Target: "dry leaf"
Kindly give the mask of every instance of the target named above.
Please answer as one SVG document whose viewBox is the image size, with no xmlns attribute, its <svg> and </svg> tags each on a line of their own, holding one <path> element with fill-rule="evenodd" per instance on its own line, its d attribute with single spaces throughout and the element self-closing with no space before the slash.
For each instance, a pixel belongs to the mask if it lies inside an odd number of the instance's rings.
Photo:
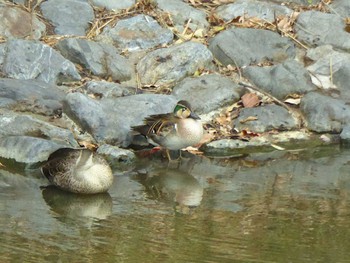
<svg viewBox="0 0 350 263">
<path fill-rule="evenodd" d="M 259 105 L 260 101 L 259 97 L 254 93 L 245 93 L 241 98 L 243 105 L 245 108 L 249 108 L 254 107 L 258 105 Z"/>
<path fill-rule="evenodd" d="M 259 119 L 255 116 L 250 116 L 245 119 L 241 120 L 240 119 L 240 123 L 242 123 L 242 124 L 247 122 L 252 121 L 258 120 Z"/>
<path fill-rule="evenodd" d="M 281 151 L 286 149 L 282 147 L 274 144 L 271 144 L 272 147 L 278 150 L 282 150 Z"/>
<path fill-rule="evenodd" d="M 293 99 L 295 98 L 289 98 L 287 99 L 283 102 L 294 105 L 299 105 L 301 101 L 301 99 L 299 98 Z"/>
<path fill-rule="evenodd" d="M 92 143 L 93 142 L 85 141 L 79 141 L 79 143 L 78 141 L 79 145 L 86 148 L 94 151 L 98 148 L 97 145 Z"/>
<path fill-rule="evenodd" d="M 258 137 L 259 135 L 260 134 L 250 131 L 246 130 L 242 130 L 241 132 L 243 137 Z"/>
</svg>

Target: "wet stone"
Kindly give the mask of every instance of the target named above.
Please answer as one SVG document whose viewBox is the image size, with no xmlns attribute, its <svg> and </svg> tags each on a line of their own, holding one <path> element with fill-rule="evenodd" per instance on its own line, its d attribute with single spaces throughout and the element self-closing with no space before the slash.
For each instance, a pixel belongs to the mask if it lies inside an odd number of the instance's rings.
<svg viewBox="0 0 350 263">
<path fill-rule="evenodd" d="M 290 39 L 282 37 L 278 34 L 268 30 L 244 28 L 231 28 L 220 33 L 209 41 L 209 48 L 212 52 L 215 58 L 219 60 L 222 64 L 227 65 L 237 66 L 241 67 L 265 62 L 279 63 L 285 61 L 286 59 L 295 57 L 295 47 L 293 43 Z M 264 42 L 264 46 L 260 44 Z"/>
<path fill-rule="evenodd" d="M 288 60 L 284 62 L 275 66 L 266 67 L 252 66 L 243 69 L 243 75 L 247 78 L 253 83 L 257 86 L 275 97 L 279 99 L 285 99 L 288 95 L 293 94 L 304 94 L 308 92 L 316 89 L 316 86 L 313 86 L 310 75 L 303 65 L 294 60 Z"/>
<path fill-rule="evenodd" d="M 283 131 L 295 129 L 299 126 L 296 121 L 288 111 L 284 108 L 280 106 L 272 104 L 262 106 L 253 108 L 244 108 L 241 110 L 238 118 L 234 120 L 233 126 L 240 131 L 243 130 L 247 130 L 260 133 L 273 130 Z M 256 118 L 256 120 L 247 120 L 252 117 Z"/>
<path fill-rule="evenodd" d="M 300 108 L 306 120 L 306 124 L 308 129 L 316 132 L 331 132 L 340 133 L 342 130 L 344 125 L 350 122 L 350 106 L 340 99 L 336 99 L 320 93 L 318 92 L 311 92 L 302 97 Z"/>
<path fill-rule="evenodd" d="M 333 14 L 324 13 L 316 11 L 305 11 L 300 14 L 295 25 L 298 40 L 304 42 L 313 47 L 328 44 L 334 45 L 332 46 L 346 51 L 350 51 L 350 34 L 345 31 L 345 22 L 339 15 Z"/>
<path fill-rule="evenodd" d="M 276 16 L 285 15 L 290 15 L 293 11 L 285 6 L 280 5 L 267 2 L 262 2 L 254 0 L 238 0 L 231 4 L 224 5 L 220 6 L 215 10 L 215 14 L 226 22 L 239 17 L 248 17 L 259 18 L 268 21 L 273 22 Z"/>
<path fill-rule="evenodd" d="M 181 34 L 187 25 L 194 33 L 197 30 L 202 30 L 205 32 L 209 28 L 209 24 L 206 18 L 206 14 L 205 12 L 195 8 L 181 0 L 156 0 L 157 6 L 160 9 L 170 15 L 172 21 L 174 24 L 174 26 Z"/>
<path fill-rule="evenodd" d="M 7 39 L 20 38 L 28 38 L 37 40 L 42 36 L 46 29 L 45 24 L 40 21 L 34 14 L 31 14 L 19 8 L 8 6 L 0 3 L 0 35 Z"/>
<path fill-rule="evenodd" d="M 119 148 L 119 147 L 106 144 L 102 144 L 97 150 L 97 153 L 106 156 L 106 159 L 111 161 L 113 163 L 118 162 L 116 163 L 123 164 L 128 164 L 134 161 L 136 158 L 135 154 L 131 151 L 126 149 Z"/>
<path fill-rule="evenodd" d="M 68 38 L 59 42 L 56 46 L 60 51 L 62 55 L 74 63 L 78 63 L 88 70 L 94 75 L 106 78 L 111 77 L 115 81 L 125 81 L 130 79 L 133 72 L 132 66 L 126 58 L 118 54 L 118 50 L 114 46 L 107 44 L 95 42 L 83 39 L 72 38 Z"/>
<path fill-rule="evenodd" d="M 136 51 L 145 49 L 149 49 L 157 46 L 170 43 L 173 39 L 173 33 L 168 29 L 161 27 L 156 20 L 149 16 L 143 15 L 138 15 L 133 17 L 121 20 L 113 27 L 107 26 L 103 31 L 96 39 L 103 42 L 111 44 L 115 46 L 120 50 Z"/>
<path fill-rule="evenodd" d="M 51 22 L 54 27 L 55 33 L 59 35 L 75 35 L 84 36 L 86 31 L 89 27 L 94 18 L 94 13 L 93 9 L 88 2 L 77 0 L 62 0 L 58 1 L 54 0 L 50 0 L 43 2 L 40 6 L 43 16 Z"/>
<path fill-rule="evenodd" d="M 221 75 L 213 74 L 193 78 L 186 78 L 174 87 L 172 94 L 179 100 L 187 100 L 190 102 L 193 109 L 197 114 L 205 114 L 217 109 L 221 107 L 227 106 L 239 100 L 242 95 L 243 95 L 244 89 L 230 79 Z"/>
<path fill-rule="evenodd" d="M 137 71 L 140 77 L 141 84 L 146 85 L 172 85 L 186 77 L 195 73 L 199 68 L 207 68 L 212 66 L 212 54 L 203 44 L 192 42 L 186 42 L 186 43 L 175 45 L 168 48 L 159 49 L 148 53 L 145 57 L 143 57 L 137 65 Z"/>
<path fill-rule="evenodd" d="M 51 153 L 61 148 L 70 146 L 66 144 L 59 143 L 49 140 L 27 136 L 7 136 L 0 139 L 0 157 L 8 159 L 13 159 L 17 162 L 24 163 L 36 163 L 46 161 Z"/>
<path fill-rule="evenodd" d="M 2 70 L 5 75 L 11 78 L 18 79 L 37 79 L 49 83 L 57 83 L 65 81 L 66 82 L 78 80 L 81 78 L 75 67 L 75 65 L 49 46 L 37 41 L 23 40 L 18 39 L 14 40 L 11 40 L 1 45 L 6 45 L 5 51 L 7 51 L 4 56 L 3 61 Z"/>
<path fill-rule="evenodd" d="M 340 138 L 345 141 L 346 141 L 348 145 L 350 142 L 350 125 L 348 124 L 344 126 L 342 132 L 340 134 Z"/>
<path fill-rule="evenodd" d="M 62 110 L 62 102 L 65 96 L 65 94 L 55 85 L 36 80 L 19 80 L 2 78 L 4 79 L 0 79 L 0 108 L 4 108 L 22 112 L 30 112 L 38 114 L 50 116 L 60 114 Z"/>
</svg>

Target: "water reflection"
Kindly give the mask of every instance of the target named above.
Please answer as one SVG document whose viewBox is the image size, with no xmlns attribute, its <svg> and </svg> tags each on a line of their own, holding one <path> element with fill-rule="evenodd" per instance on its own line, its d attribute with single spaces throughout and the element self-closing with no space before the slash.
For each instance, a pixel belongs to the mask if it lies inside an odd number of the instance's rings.
<svg viewBox="0 0 350 263">
<path fill-rule="evenodd" d="M 85 195 L 66 192 L 59 189 L 54 186 L 48 186 L 42 188 L 42 194 L 43 198 L 52 211 L 56 213 L 61 216 L 58 218 L 79 218 L 83 217 L 88 218 L 105 219 L 112 214 L 112 209 L 113 205 L 111 196 L 107 193 L 98 194 L 90 195 Z"/>
<path fill-rule="evenodd" d="M 251 153 L 241 157 L 231 159 L 196 157 L 184 160 L 174 167 L 156 159 L 142 160 L 135 171 L 128 174 L 118 175 L 109 192 L 110 196 L 87 199 L 65 193 L 58 193 L 49 189 L 40 190 L 39 186 L 47 184 L 47 180 L 24 174 L 9 173 L 0 169 L 0 262 L 7 262 L 103 262 L 252 262 L 349 262 L 350 254 L 350 150 L 333 147 L 257 153 Z"/>
<path fill-rule="evenodd" d="M 182 213 L 189 213 L 191 209 L 198 207 L 202 201 L 204 189 L 194 177 L 189 174 L 178 169 L 162 169 L 151 175 L 149 174 L 141 176 L 140 181 L 145 187 L 147 194 L 149 198 L 172 202 L 175 207 L 176 211 Z"/>
</svg>

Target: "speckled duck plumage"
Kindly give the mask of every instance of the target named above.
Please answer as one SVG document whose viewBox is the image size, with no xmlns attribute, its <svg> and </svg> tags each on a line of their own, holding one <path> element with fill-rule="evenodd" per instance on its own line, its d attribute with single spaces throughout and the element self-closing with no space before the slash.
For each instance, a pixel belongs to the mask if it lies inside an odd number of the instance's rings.
<svg viewBox="0 0 350 263">
<path fill-rule="evenodd" d="M 61 148 L 50 155 L 49 159 L 41 168 L 42 173 L 44 174 L 51 183 L 64 190 L 75 193 L 92 194 L 106 192 L 111 186 L 113 182 L 113 175 L 110 166 L 104 158 L 94 152 L 87 149 L 81 149 Z"/>
<path fill-rule="evenodd" d="M 146 136 L 151 144 L 157 145 L 169 150 L 178 150 L 198 144 L 201 140 L 203 136 L 203 127 L 199 117 L 193 112 L 189 102 L 182 100 L 177 103 L 172 113 L 152 115 L 144 119 L 144 125 L 134 126 L 133 130 L 138 132 Z"/>
</svg>

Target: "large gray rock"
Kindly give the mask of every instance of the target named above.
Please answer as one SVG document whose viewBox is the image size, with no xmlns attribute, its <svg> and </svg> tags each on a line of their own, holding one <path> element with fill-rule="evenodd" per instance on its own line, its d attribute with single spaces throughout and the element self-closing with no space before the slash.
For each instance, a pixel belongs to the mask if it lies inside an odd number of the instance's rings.
<svg viewBox="0 0 350 263">
<path fill-rule="evenodd" d="M 243 94 L 244 89 L 230 79 L 216 74 L 212 74 L 208 75 L 204 75 L 196 78 L 186 78 L 176 85 L 173 89 L 172 95 L 173 95 L 179 100 L 188 100 L 191 104 L 194 111 L 199 114 L 205 114 L 210 112 L 218 108 L 223 107 L 238 101 Z"/>
<path fill-rule="evenodd" d="M 135 4 L 135 0 L 107 0 L 109 1 L 103 0 L 91 0 L 92 4 L 95 6 L 106 8 L 108 10 L 113 10 L 118 11 L 124 9 L 130 8 L 131 7 Z"/>
<path fill-rule="evenodd" d="M 289 1 L 283 0 L 273 0 L 273 2 L 284 4 L 287 3 L 293 6 L 298 5 L 308 6 L 311 5 L 315 5 L 323 1 L 321 0 L 287 0 Z"/>
<path fill-rule="evenodd" d="M 65 144 L 60 144 L 56 142 L 47 140 L 40 138 L 31 137 L 27 136 L 8 136 L 0 138 L 0 157 L 8 159 L 13 159 L 17 162 L 26 163 L 36 163 L 46 161 L 51 153 L 61 148 L 70 146 Z"/>
<path fill-rule="evenodd" d="M 282 37 L 277 33 L 267 30 L 244 28 L 231 28 L 220 33 L 212 39 L 210 40 L 209 48 L 212 52 L 215 58 L 217 58 L 222 64 L 242 67 L 252 64 L 256 64 L 266 62 L 282 62 L 289 58 L 295 58 L 295 47 L 293 43 L 290 39 Z"/>
<path fill-rule="evenodd" d="M 156 20 L 149 16 L 143 15 L 138 15 L 133 17 L 125 19 L 120 20 L 114 27 L 107 26 L 103 31 L 97 38 L 98 41 L 102 41 L 107 43 L 112 44 L 121 50 L 136 51 L 140 50 L 149 49 L 161 45 L 170 43 L 173 39 L 173 33 L 168 29 L 161 27 Z"/>
<path fill-rule="evenodd" d="M 7 111 L 3 112 L 0 111 L 0 137 L 11 136 L 28 136 L 42 138 L 47 139 L 72 146 L 73 147 L 78 147 L 79 145 L 75 140 L 72 132 L 67 129 L 60 128 L 49 123 L 38 119 L 32 116 L 23 114 L 19 114 L 11 111 Z"/>
<path fill-rule="evenodd" d="M 5 108 L 10 109 L 15 111 L 26 112 L 30 112 L 45 115 L 53 115 L 60 114 L 62 110 L 62 102 L 65 96 L 64 92 L 58 89 L 55 85 L 36 80 L 27 80 L 5 79 L 0 79 L 0 108 Z"/>
<path fill-rule="evenodd" d="M 130 79 L 133 72 L 132 66 L 126 58 L 118 54 L 118 50 L 112 45 L 90 41 L 85 39 L 69 38 L 60 41 L 56 46 L 64 57 L 75 63 L 78 63 L 90 71 L 94 75 L 106 78 L 111 78 L 112 80 L 122 82 Z"/>
<path fill-rule="evenodd" d="M 40 21 L 35 15 L 27 12 L 22 9 L 6 5 L 0 3 L 0 35 L 8 39 L 19 38 L 26 38 L 28 37 L 36 40 L 40 38 L 44 32 L 45 32 L 46 28 L 45 24 Z"/>
<path fill-rule="evenodd" d="M 127 147 L 131 141 L 131 126 L 140 125 L 145 117 L 152 114 L 156 114 L 172 112 L 177 101 L 173 96 L 152 94 L 142 94 L 122 97 L 114 99 L 104 99 L 97 101 L 90 98 L 80 93 L 71 93 L 66 96 L 65 103 L 66 107 L 64 109 L 65 113 L 79 125 L 83 129 L 90 133 L 99 143 L 107 143 L 113 145 Z"/>
<path fill-rule="evenodd" d="M 343 16 L 343 18 L 350 17 L 350 1 L 346 0 L 336 0 L 338 1 L 334 1 L 329 5 L 330 9 L 331 12 Z"/>
<path fill-rule="evenodd" d="M 94 13 L 93 9 L 87 1 L 73 0 L 62 0 L 58 1 L 54 0 L 50 0 L 43 2 L 40 6 L 43 16 L 50 21 L 54 27 L 55 33 L 61 35 L 77 35 L 84 36 L 86 31 L 89 27 L 94 18 Z"/>
<path fill-rule="evenodd" d="M 2 45 L 6 45 L 5 50 L 5 54 L 3 58 L 3 63 L 0 67 L 5 75 L 11 78 L 18 79 L 37 79 L 49 83 L 69 82 L 70 81 L 80 80 L 80 76 L 75 67 L 75 65 L 49 46 L 37 41 L 33 41 L 16 39 L 17 40 L 11 40 Z"/>
<path fill-rule="evenodd" d="M 329 44 L 336 48 L 342 49 L 346 51 L 350 51 L 350 37 L 349 33 L 345 31 L 345 22 L 339 15 L 326 13 L 315 11 L 305 11 L 300 14 L 295 24 L 295 28 L 297 33 L 297 37 L 300 41 L 304 42 L 313 47 L 322 45 Z"/>
<path fill-rule="evenodd" d="M 186 42 L 182 44 L 172 46 L 168 48 L 164 48 L 149 52 L 146 56 L 141 59 L 137 65 L 137 71 L 140 77 L 141 84 L 146 85 L 172 85 L 186 77 L 195 73 L 200 68 L 206 68 L 211 66 L 212 60 L 212 54 L 203 44 L 192 42 Z"/>
<path fill-rule="evenodd" d="M 88 81 L 82 88 L 85 93 L 93 96 L 99 98 L 115 98 L 135 94 L 135 88 L 128 88 L 124 87 L 120 84 L 112 82 L 102 81 Z"/>
<path fill-rule="evenodd" d="M 277 16 L 284 15 L 290 15 L 293 11 L 285 6 L 267 2 L 262 2 L 255 0 L 238 0 L 231 4 L 223 5 L 220 6 L 214 11 L 217 16 L 225 21 L 230 21 L 238 17 L 249 17 L 258 18 L 272 22 L 274 21 Z"/>
<path fill-rule="evenodd" d="M 157 7 L 165 12 L 170 15 L 171 19 L 175 27 L 181 34 L 187 25 L 192 31 L 196 31 L 197 29 L 201 29 L 205 31 L 209 28 L 209 24 L 206 18 L 206 13 L 199 9 L 195 8 L 181 0 L 156 0 Z"/>
<path fill-rule="evenodd" d="M 350 122 L 350 106 L 343 101 L 338 99 L 335 99 L 317 92 L 310 92 L 302 98 L 300 107 L 302 112 L 305 117 L 307 128 L 313 131 L 318 132 L 331 132 L 340 133 L 342 130 L 345 124 Z"/>
<path fill-rule="evenodd" d="M 234 120 L 234 128 L 241 130 L 247 130 L 255 132 L 264 132 L 272 130 L 276 130 L 283 131 L 290 130 L 294 129 L 298 127 L 298 123 L 286 109 L 277 105 L 272 104 L 263 106 L 251 108 L 244 108 L 241 110 L 238 118 Z M 256 117 L 256 120 L 246 121 L 249 117 Z"/>
<path fill-rule="evenodd" d="M 312 86 L 311 78 L 307 70 L 301 64 L 294 60 L 288 60 L 278 65 L 266 67 L 252 66 L 243 69 L 244 76 L 257 86 L 263 90 L 269 93 L 275 97 L 279 99 L 285 99 L 288 95 L 293 94 L 303 94 L 316 89 L 316 86 Z"/>
<path fill-rule="evenodd" d="M 314 49 L 309 49 L 305 57 L 314 62 L 307 67 L 307 69 L 311 74 L 312 79 L 315 85 L 316 85 L 320 88 L 326 89 L 340 94 L 341 99 L 350 102 L 350 93 L 349 89 L 350 73 L 350 54 L 343 52 L 339 51 L 335 51 L 332 46 L 328 45 L 324 45 L 326 46 L 321 46 Z"/>
</svg>

